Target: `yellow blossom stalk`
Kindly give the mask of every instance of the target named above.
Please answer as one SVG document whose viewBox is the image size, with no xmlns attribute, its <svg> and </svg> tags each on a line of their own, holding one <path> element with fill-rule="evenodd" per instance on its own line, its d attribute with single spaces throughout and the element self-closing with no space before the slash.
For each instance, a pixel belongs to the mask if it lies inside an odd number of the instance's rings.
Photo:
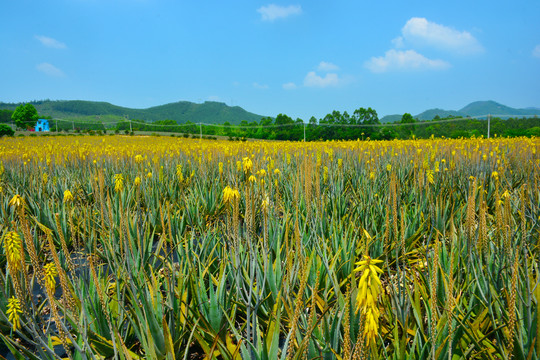
<svg viewBox="0 0 540 360">
<path fill-rule="evenodd" d="M 54 291 L 56 284 L 55 276 L 59 275 L 58 274 L 58 273 L 54 264 L 55 263 L 48 263 L 43 267 L 44 273 L 45 286 L 51 290 L 52 291 Z"/>
<path fill-rule="evenodd" d="M 356 265 L 360 265 L 353 271 L 362 273 L 361 275 L 358 287 L 358 292 L 356 302 L 356 312 L 361 310 L 364 317 L 364 336 L 368 343 L 374 342 L 378 333 L 378 322 L 380 313 L 378 309 L 377 300 L 382 291 L 382 285 L 378 275 L 382 270 L 375 264 L 383 262 L 379 260 L 372 259 L 368 256 L 364 254 L 364 260 L 357 262 Z"/>
<path fill-rule="evenodd" d="M 74 198 L 72 194 L 69 190 L 65 190 L 64 193 L 63 202 L 66 203 L 71 203 L 74 199 Z"/>
<path fill-rule="evenodd" d="M 18 233 L 11 231 L 4 234 L 4 248 L 7 259 L 12 272 L 18 271 L 22 269 L 23 257 L 23 248 L 22 241 Z"/>
<path fill-rule="evenodd" d="M 234 190 L 228 186 L 223 190 L 223 201 L 226 203 L 228 203 L 233 200 L 240 197 L 239 191 L 235 189 Z"/>
<path fill-rule="evenodd" d="M 252 160 L 248 157 L 244 157 L 242 162 L 243 164 L 243 169 L 246 174 L 250 172 L 252 168 Z"/>
<path fill-rule="evenodd" d="M 114 179 L 114 188 L 115 192 L 122 192 L 124 186 L 124 182 L 123 175 L 121 174 L 115 174 Z"/>
<path fill-rule="evenodd" d="M 11 297 L 8 301 L 7 309 L 6 314 L 8 315 L 8 319 L 13 325 L 13 330 L 16 331 L 21 329 L 20 320 L 20 315 L 22 312 L 22 310 L 20 302 L 16 297 Z"/>
<path fill-rule="evenodd" d="M 24 198 L 21 196 L 17 194 L 18 195 L 14 195 L 12 199 L 9 201 L 8 205 L 17 208 L 24 206 Z"/>
</svg>

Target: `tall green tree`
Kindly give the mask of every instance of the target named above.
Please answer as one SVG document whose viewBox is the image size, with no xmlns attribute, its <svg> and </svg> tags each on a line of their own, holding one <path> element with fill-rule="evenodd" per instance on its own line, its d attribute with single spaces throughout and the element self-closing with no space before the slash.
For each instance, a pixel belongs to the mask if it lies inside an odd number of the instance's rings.
<svg viewBox="0 0 540 360">
<path fill-rule="evenodd" d="M 28 103 L 25 105 L 19 105 L 15 110 L 12 115 L 12 119 L 15 123 L 18 128 L 26 129 L 35 126 L 38 119 L 38 113 L 35 107 L 32 104 Z"/>
<path fill-rule="evenodd" d="M 401 123 L 414 123 L 416 122 L 412 115 L 410 113 L 406 113 L 402 115 Z"/>
<path fill-rule="evenodd" d="M 370 107 L 366 109 L 362 107 L 354 111 L 351 123 L 356 124 L 380 124 L 379 120 L 378 115 L 376 111 Z"/>
</svg>

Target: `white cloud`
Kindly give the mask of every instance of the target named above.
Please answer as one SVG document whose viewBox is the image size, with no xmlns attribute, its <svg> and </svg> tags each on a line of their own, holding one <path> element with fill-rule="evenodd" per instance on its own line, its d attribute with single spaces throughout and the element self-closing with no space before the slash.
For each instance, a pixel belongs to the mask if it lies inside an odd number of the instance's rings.
<svg viewBox="0 0 540 360">
<path fill-rule="evenodd" d="M 482 52 L 483 48 L 476 38 L 467 31 L 459 31 L 452 28 L 429 21 L 425 18 L 414 17 L 409 19 L 402 29 L 402 33 L 403 39 L 414 45 L 421 45 L 429 46 L 462 54 L 472 54 Z M 399 46 L 400 41 L 396 40 Z"/>
<path fill-rule="evenodd" d="M 340 79 L 336 73 L 327 73 L 324 77 L 318 76 L 315 71 L 310 71 L 306 76 L 304 80 L 304 86 L 309 87 L 320 87 L 320 88 L 336 86 L 340 84 Z"/>
<path fill-rule="evenodd" d="M 406 71 L 413 70 L 440 70 L 448 68 L 451 66 L 448 62 L 437 59 L 435 60 L 427 58 L 413 50 L 399 51 L 400 50 L 391 49 L 385 53 L 385 56 L 377 57 L 373 57 L 365 63 L 365 66 L 374 73 L 379 73 L 396 70 L 402 70 Z"/>
<path fill-rule="evenodd" d="M 538 45 L 533 49 L 532 54 L 535 57 L 540 58 L 540 44 Z"/>
<path fill-rule="evenodd" d="M 293 82 L 289 82 L 287 83 L 286 83 L 282 85 L 283 89 L 288 90 L 292 90 L 297 88 L 296 84 Z"/>
<path fill-rule="evenodd" d="M 268 89 L 269 87 L 268 85 L 264 84 L 260 84 L 256 82 L 254 82 L 253 85 L 254 88 L 259 89 Z"/>
<path fill-rule="evenodd" d="M 392 44 L 393 44 L 395 48 L 403 48 L 404 46 L 404 40 L 402 36 L 399 36 L 392 40 Z"/>
<path fill-rule="evenodd" d="M 271 22 L 277 19 L 285 18 L 294 15 L 302 14 L 302 10 L 300 5 L 281 6 L 273 4 L 268 4 L 270 5 L 260 7 L 257 11 L 261 14 L 262 21 L 269 21 Z"/>
<path fill-rule="evenodd" d="M 65 49 L 67 45 L 53 38 L 48 37 L 39 35 L 36 35 L 35 38 L 41 42 L 43 46 L 51 48 L 60 49 Z"/>
<path fill-rule="evenodd" d="M 62 70 L 61 70 L 53 65 L 48 63 L 41 63 L 36 66 L 37 70 L 47 75 L 55 77 L 61 77 L 65 76 L 65 75 Z"/>
<path fill-rule="evenodd" d="M 320 71 L 327 72 L 340 70 L 338 66 L 334 64 L 329 62 L 321 61 L 319 64 L 317 69 Z"/>
</svg>

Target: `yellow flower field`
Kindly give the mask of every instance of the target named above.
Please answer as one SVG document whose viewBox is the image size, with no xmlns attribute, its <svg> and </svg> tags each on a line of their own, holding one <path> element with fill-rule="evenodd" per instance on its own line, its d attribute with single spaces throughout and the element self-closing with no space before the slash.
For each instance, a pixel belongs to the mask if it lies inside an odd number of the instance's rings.
<svg viewBox="0 0 540 360">
<path fill-rule="evenodd" d="M 42 359 L 68 358 L 79 359 L 534 359 L 540 358 L 540 287 L 538 249 L 540 214 L 540 142 L 539 138 L 316 142 L 238 142 L 159 137 L 103 136 L 0 138 L 0 276 L 0 356 L 10 352 L 19 358 Z"/>
</svg>

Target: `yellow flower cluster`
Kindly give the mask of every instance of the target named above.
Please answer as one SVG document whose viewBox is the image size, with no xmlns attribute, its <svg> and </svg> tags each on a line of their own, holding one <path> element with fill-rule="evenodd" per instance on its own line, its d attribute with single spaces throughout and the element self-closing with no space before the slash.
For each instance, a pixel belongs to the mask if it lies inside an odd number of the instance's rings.
<svg viewBox="0 0 540 360">
<path fill-rule="evenodd" d="M 10 265 L 12 271 L 19 271 L 22 267 L 22 253 L 22 241 L 18 233 L 11 231 L 4 234 L 4 247 L 6 256 Z"/>
<path fill-rule="evenodd" d="M 228 203 L 236 199 L 238 199 L 240 198 L 240 194 L 238 190 L 237 189 L 233 189 L 228 186 L 223 190 L 223 201 L 226 203 Z"/>
<path fill-rule="evenodd" d="M 248 157 L 244 157 L 243 160 L 243 167 L 244 171 L 246 174 L 250 172 L 252 168 L 252 160 Z"/>
<path fill-rule="evenodd" d="M 20 315 L 22 312 L 20 301 L 16 298 L 15 297 L 11 297 L 8 301 L 7 309 L 6 314 L 8 315 L 8 319 L 13 325 L 13 330 L 16 331 L 20 329 L 21 328 L 20 321 Z"/>
<path fill-rule="evenodd" d="M 361 272 L 361 275 L 358 287 L 358 293 L 356 301 L 356 311 L 361 310 L 364 317 L 364 336 L 368 343 L 374 342 L 378 333 L 379 318 L 380 314 L 378 309 L 377 300 L 382 290 L 382 285 L 378 275 L 378 274 L 383 272 L 378 266 L 374 265 L 383 261 L 371 259 L 369 256 L 364 255 L 364 260 L 357 262 L 356 265 L 360 265 L 355 270 L 355 272 Z"/>
<path fill-rule="evenodd" d="M 69 190 L 65 190 L 64 192 L 64 196 L 63 201 L 65 203 L 69 203 L 73 201 L 74 199 L 72 194 Z"/>
<path fill-rule="evenodd" d="M 120 192 L 123 190 L 124 186 L 124 179 L 122 174 L 115 174 L 114 179 L 114 186 L 115 192 Z"/>
<path fill-rule="evenodd" d="M 12 207 L 18 208 L 22 206 L 24 206 L 24 199 L 22 196 L 18 195 L 14 195 L 13 197 L 8 204 L 10 206 L 14 206 Z"/>
<path fill-rule="evenodd" d="M 54 264 L 55 263 L 48 263 L 43 267 L 45 280 L 45 284 L 48 289 L 52 291 L 54 291 L 54 290 L 56 286 L 56 281 L 55 276 L 59 275 L 58 274 L 58 273 Z"/>
</svg>

